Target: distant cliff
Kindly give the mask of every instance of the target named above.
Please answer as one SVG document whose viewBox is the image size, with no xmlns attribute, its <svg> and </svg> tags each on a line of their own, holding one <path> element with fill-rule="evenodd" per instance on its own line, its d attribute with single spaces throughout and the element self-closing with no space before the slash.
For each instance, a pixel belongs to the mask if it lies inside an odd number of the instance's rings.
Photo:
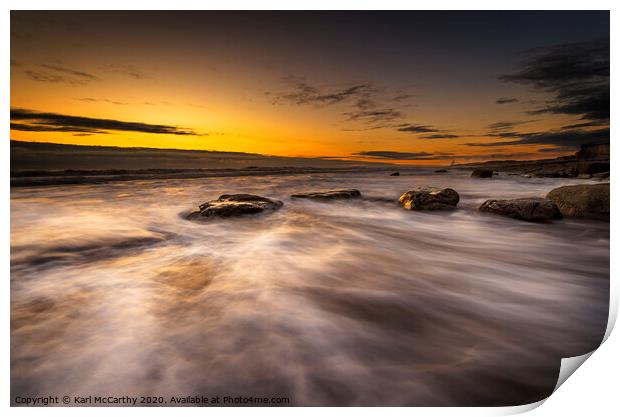
<svg viewBox="0 0 620 417">
<path fill-rule="evenodd" d="M 610 144 L 595 144 L 593 145 L 582 145 L 580 150 L 573 155 L 564 156 L 553 159 L 527 160 L 523 161 L 512 160 L 494 161 L 456 165 L 452 167 L 463 169 L 468 168 L 482 168 L 491 169 L 498 172 L 503 172 L 511 174 L 520 174 L 528 176 L 549 177 L 595 177 L 608 178 L 610 167 Z"/>
<path fill-rule="evenodd" d="M 582 145 L 580 150 L 574 155 L 577 160 L 610 160 L 610 144 L 597 144 L 595 145 Z"/>
</svg>

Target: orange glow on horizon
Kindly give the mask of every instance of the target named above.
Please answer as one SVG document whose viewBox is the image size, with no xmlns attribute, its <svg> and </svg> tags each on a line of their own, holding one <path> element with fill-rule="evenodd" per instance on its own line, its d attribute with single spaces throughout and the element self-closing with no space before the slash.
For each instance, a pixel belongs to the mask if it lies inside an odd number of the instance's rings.
<svg viewBox="0 0 620 417">
<path fill-rule="evenodd" d="M 263 50 L 253 44 L 240 51 L 228 46 L 226 37 L 204 37 L 192 48 L 185 43 L 194 39 L 183 27 L 161 33 L 153 24 L 159 16 L 145 17 L 140 33 L 158 38 L 126 37 L 134 29 L 129 18 L 113 32 L 109 26 L 116 14 L 91 14 L 93 21 L 83 40 L 61 27 L 48 28 L 29 21 L 26 12 L 16 12 L 24 16 L 10 28 L 18 33 L 26 26 L 32 36 L 13 37 L 11 45 L 11 107 L 41 112 L 152 125 L 172 126 L 193 131 L 197 135 L 181 135 L 125 130 L 100 129 L 99 133 L 56 131 L 11 130 L 11 140 L 86 145 L 242 152 L 286 157 L 328 158 L 401 164 L 442 165 L 496 159 L 542 159 L 570 154 L 569 149 L 543 144 L 511 144 L 511 139 L 489 136 L 489 125 L 504 121 L 516 121 L 520 133 L 547 132 L 580 121 L 578 116 L 550 114 L 530 116 L 528 103 L 545 97 L 523 86 L 501 82 L 495 72 L 479 76 L 480 71 L 463 72 L 439 66 L 431 71 L 418 71 L 414 61 L 396 85 L 391 76 L 398 66 L 385 66 L 371 78 L 372 63 L 345 62 L 347 68 L 301 55 L 299 65 L 291 55 L 299 51 L 284 39 L 270 50 Z M 497 97 L 518 97 L 513 104 L 497 105 Z M 371 157 L 373 152 L 392 153 L 394 158 Z M 407 125 L 422 125 L 420 132 L 402 130 Z M 348 97 L 347 89 L 363 92 Z M 499 146 L 479 146 L 500 141 Z M 237 40 L 254 41 L 240 35 Z M 33 32 L 39 42 L 32 42 Z M 318 51 L 308 50 L 310 56 Z"/>
</svg>

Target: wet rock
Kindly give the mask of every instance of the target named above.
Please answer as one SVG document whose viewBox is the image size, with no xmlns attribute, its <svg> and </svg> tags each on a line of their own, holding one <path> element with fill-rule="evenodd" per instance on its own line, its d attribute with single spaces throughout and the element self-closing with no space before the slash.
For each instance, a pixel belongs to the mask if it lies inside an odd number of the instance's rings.
<svg viewBox="0 0 620 417">
<path fill-rule="evenodd" d="M 341 189 L 337 190 L 332 190 L 316 192 L 298 193 L 290 195 L 293 198 L 302 198 L 316 200 L 336 200 L 347 199 L 360 198 L 361 194 L 359 190 L 355 189 Z"/>
<path fill-rule="evenodd" d="M 493 170 L 487 169 L 474 169 L 476 170 L 472 171 L 471 176 L 473 178 L 492 178 L 493 176 Z"/>
<path fill-rule="evenodd" d="M 557 205 L 549 199 L 535 198 L 522 198 L 507 200 L 487 200 L 479 208 L 480 212 L 496 214 L 527 221 L 534 222 L 548 222 L 557 219 L 561 219 L 562 215 Z"/>
<path fill-rule="evenodd" d="M 417 188 L 406 192 L 400 196 L 399 201 L 403 208 L 410 210 L 431 210 L 454 209 L 459 201 L 459 196 L 457 192 L 450 188 L 443 189 L 437 188 L 423 187 L 421 188 Z"/>
<path fill-rule="evenodd" d="M 609 221 L 610 205 L 610 186 L 608 182 L 604 184 L 589 184 L 559 187 L 548 193 L 547 198 L 554 202 L 559 208 L 562 214 L 567 217 L 575 217 L 586 218 Z"/>
<path fill-rule="evenodd" d="M 434 171 L 436 173 L 445 173 L 449 172 L 445 169 L 439 169 Z"/>
<path fill-rule="evenodd" d="M 199 211 L 192 212 L 186 217 L 189 219 L 198 219 L 208 217 L 231 217 L 249 214 L 255 214 L 267 211 L 273 211 L 282 207 L 282 202 L 255 195 L 247 194 L 226 194 L 221 196 L 216 200 L 209 201 L 199 205 Z"/>
<path fill-rule="evenodd" d="M 390 176 L 398 176 L 401 174 L 398 172 L 393 172 L 395 173 L 391 173 Z"/>
</svg>

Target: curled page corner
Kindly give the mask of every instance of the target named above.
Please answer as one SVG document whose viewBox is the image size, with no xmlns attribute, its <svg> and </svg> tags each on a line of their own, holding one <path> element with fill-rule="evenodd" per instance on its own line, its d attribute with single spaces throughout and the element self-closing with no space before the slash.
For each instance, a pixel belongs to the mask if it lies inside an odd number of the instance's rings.
<svg viewBox="0 0 620 417">
<path fill-rule="evenodd" d="M 553 391 L 554 392 L 581 366 L 595 351 L 596 349 L 583 355 L 566 358 L 562 358 L 558 380 L 555 387 Z"/>
<path fill-rule="evenodd" d="M 536 402 L 517 406 L 506 407 L 500 415 L 513 415 L 525 413 L 535 409 L 542 405 L 586 360 L 597 350 L 595 348 L 594 350 L 585 354 L 561 359 L 561 364 L 557 383 L 550 395 Z M 606 337 L 613 326 L 613 323 L 608 329 Z M 607 338 L 605 337 L 603 341 Z"/>
<path fill-rule="evenodd" d="M 566 358 L 562 358 L 558 380 L 553 391 L 554 393 L 598 348 L 595 349 L 582 355 Z M 615 325 L 618 313 L 618 298 L 615 291 L 613 291 L 614 281 L 611 279 L 610 286 L 610 296 L 611 294 L 608 317 L 608 320 L 605 333 L 599 345 L 599 347 L 608 339 Z M 524 407 L 523 412 L 537 407 L 549 398 L 548 397 L 538 402 L 522 406 L 520 407 Z M 530 408 L 526 407 L 534 406 Z"/>
<path fill-rule="evenodd" d="M 513 415 L 522 414 L 533 410 L 537 408 L 545 402 L 549 397 L 547 397 L 532 403 L 517 406 L 505 407 L 502 411 L 500 415 Z"/>
</svg>

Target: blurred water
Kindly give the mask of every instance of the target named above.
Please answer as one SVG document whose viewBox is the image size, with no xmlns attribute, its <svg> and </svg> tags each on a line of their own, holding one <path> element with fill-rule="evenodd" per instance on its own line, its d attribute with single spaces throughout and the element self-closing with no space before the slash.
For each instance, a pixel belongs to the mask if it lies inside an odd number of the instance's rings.
<svg viewBox="0 0 620 417">
<path fill-rule="evenodd" d="M 510 405 L 535 401 L 549 394 L 556 382 L 561 357 L 581 354 L 598 346 L 607 321 L 609 277 L 609 223 L 567 219 L 553 224 L 533 224 L 475 212 L 478 205 L 487 198 L 542 196 L 557 186 L 585 181 L 561 179 L 528 179 L 506 175 L 489 180 L 470 180 L 465 173 L 402 172 L 399 178 L 382 173 L 309 175 L 122 182 L 103 185 L 12 189 L 11 206 L 11 390 L 14 395 L 222 395 L 289 396 L 294 405 Z M 392 203 L 371 200 L 325 203 L 290 199 L 288 195 L 297 191 L 358 187 L 366 197 L 397 198 L 402 192 L 419 185 L 450 186 L 462 195 L 458 211 L 437 213 L 409 212 Z M 197 223 L 184 220 L 178 214 L 218 195 L 233 192 L 253 193 L 282 200 L 285 207 L 271 215 Z"/>
</svg>

